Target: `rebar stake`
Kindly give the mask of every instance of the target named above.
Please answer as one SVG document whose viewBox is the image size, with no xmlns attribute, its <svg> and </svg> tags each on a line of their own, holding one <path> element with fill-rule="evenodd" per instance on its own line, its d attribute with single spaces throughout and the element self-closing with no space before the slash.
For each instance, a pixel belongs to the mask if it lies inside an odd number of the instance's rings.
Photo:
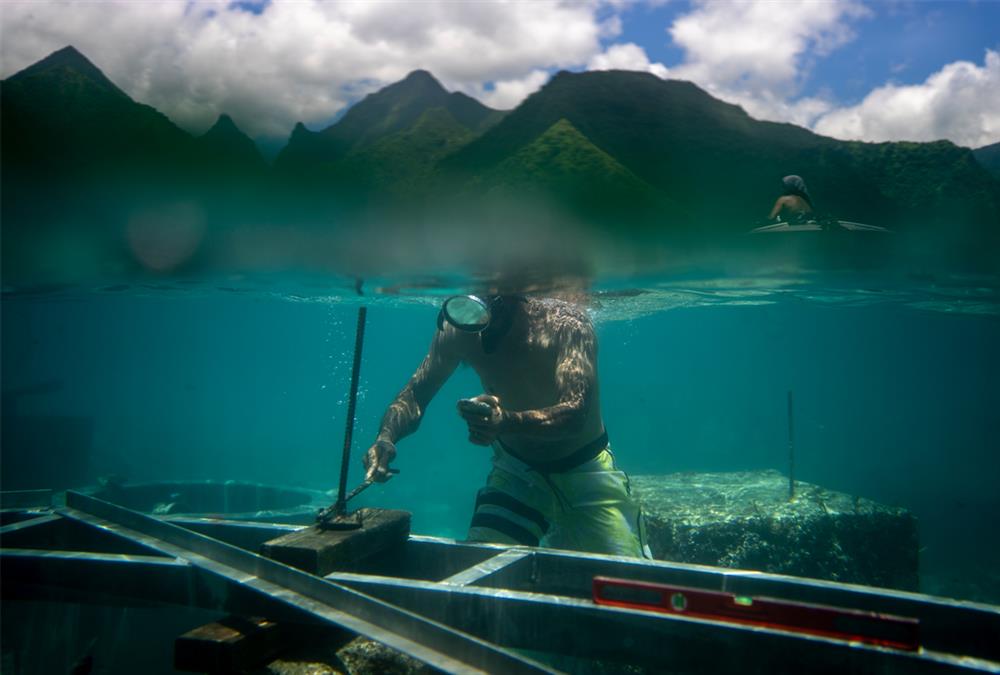
<svg viewBox="0 0 1000 675">
<path fill-rule="evenodd" d="M 795 491 L 794 480 L 794 468 L 795 464 L 794 449 L 793 401 L 793 395 L 791 389 L 787 393 L 788 440 L 789 466 L 789 501 L 793 500 Z"/>
</svg>

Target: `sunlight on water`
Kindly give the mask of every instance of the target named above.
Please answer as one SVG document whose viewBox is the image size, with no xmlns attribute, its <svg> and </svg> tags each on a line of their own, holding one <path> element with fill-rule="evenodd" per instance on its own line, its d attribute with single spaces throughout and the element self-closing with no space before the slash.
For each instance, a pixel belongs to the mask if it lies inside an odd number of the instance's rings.
<svg viewBox="0 0 1000 675">
<path fill-rule="evenodd" d="M 557 279 L 531 294 L 560 297 L 588 305 L 595 321 L 626 321 L 665 311 L 697 307 L 758 306 L 786 302 L 800 302 L 837 307 L 896 306 L 918 311 L 993 316 L 1000 314 L 1000 277 L 948 277 L 933 281 L 889 277 L 884 275 L 801 274 L 784 277 L 653 277 L 590 279 Z M 8 287 L 3 290 L 4 299 L 29 298 L 38 301 L 85 297 L 91 294 L 109 294 L 148 298 L 183 298 L 239 295 L 299 303 L 359 306 L 363 304 L 392 307 L 437 305 L 451 295 L 473 292 L 484 287 L 481 279 L 459 275 L 436 277 L 385 277 L 360 280 L 354 277 L 317 276 L 303 277 L 294 274 L 281 276 L 245 275 L 218 280 L 194 278 L 134 283 Z M 332 316 L 328 338 L 342 328 L 341 319 Z"/>
</svg>

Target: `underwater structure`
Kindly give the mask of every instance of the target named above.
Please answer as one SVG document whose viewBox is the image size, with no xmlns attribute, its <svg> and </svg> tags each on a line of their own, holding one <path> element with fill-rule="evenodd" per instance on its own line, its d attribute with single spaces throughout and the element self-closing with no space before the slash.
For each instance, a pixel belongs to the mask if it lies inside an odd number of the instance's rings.
<svg viewBox="0 0 1000 675">
<path fill-rule="evenodd" d="M 91 603 L 116 607 L 203 608 L 214 620 L 174 637 L 174 668 L 202 672 L 250 672 L 303 644 L 349 647 L 350 672 L 383 672 L 390 660 L 400 672 L 421 672 L 418 663 L 443 672 L 533 673 L 538 672 L 830 672 L 929 673 L 1000 672 L 1000 608 L 872 587 L 727 568 L 515 546 L 464 543 L 410 534 L 407 512 L 363 509 L 361 526 L 354 530 L 180 515 L 149 515 L 80 492 L 68 491 L 63 507 L 28 507 L 31 498 L 46 500 L 44 493 L 21 494 L 22 504 L 7 501 L 0 535 L 4 603 L 46 602 Z M 359 635 L 383 646 L 354 640 Z"/>
<path fill-rule="evenodd" d="M 655 559 L 752 570 L 913 591 L 918 590 L 918 560 L 919 544 L 916 518 L 909 511 L 796 480 L 794 498 L 788 499 L 788 478 L 779 472 L 773 470 L 756 472 L 692 473 L 632 477 L 631 482 L 646 515 L 649 544 Z"/>
</svg>

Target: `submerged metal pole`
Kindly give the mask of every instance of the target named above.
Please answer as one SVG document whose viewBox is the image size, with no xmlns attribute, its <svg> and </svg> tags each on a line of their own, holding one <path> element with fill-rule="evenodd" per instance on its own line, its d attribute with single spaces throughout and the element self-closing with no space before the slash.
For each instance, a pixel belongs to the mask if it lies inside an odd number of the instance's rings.
<svg viewBox="0 0 1000 675">
<path fill-rule="evenodd" d="M 366 317 L 366 307 L 362 306 L 358 311 L 355 347 L 349 399 L 345 427 L 345 435 L 337 502 L 335 506 L 335 513 L 339 515 L 346 515 L 346 489 L 350 458 L 350 453 L 355 416 L 355 412 Z"/>
<path fill-rule="evenodd" d="M 793 395 L 791 389 L 787 393 L 788 440 L 789 464 L 789 500 L 794 499 L 794 437 L 793 414 Z"/>
</svg>

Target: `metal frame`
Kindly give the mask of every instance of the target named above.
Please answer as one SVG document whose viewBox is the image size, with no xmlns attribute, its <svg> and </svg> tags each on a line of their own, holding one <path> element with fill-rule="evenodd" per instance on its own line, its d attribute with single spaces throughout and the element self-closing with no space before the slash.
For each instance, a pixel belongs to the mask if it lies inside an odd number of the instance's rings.
<svg viewBox="0 0 1000 675">
<path fill-rule="evenodd" d="M 372 638 L 446 672 L 553 672 L 550 668 L 511 650 L 525 650 L 572 670 L 576 659 L 605 660 L 670 672 L 895 672 L 917 673 L 1000 672 L 1000 607 L 938 599 L 924 595 L 745 571 L 521 547 L 460 543 L 432 537 L 410 536 L 402 553 L 375 562 L 365 573 L 333 573 L 322 579 L 255 554 L 260 544 L 297 526 L 190 518 L 155 518 L 70 491 L 65 509 L 29 514 L 0 529 L 0 568 L 4 597 L 59 599 L 136 605 L 165 604 L 194 606 L 281 620 L 335 626 Z M 763 628 L 647 611 L 595 605 L 591 599 L 591 580 L 598 575 L 838 606 L 912 617 L 920 620 L 921 650 L 909 652 Z"/>
</svg>

